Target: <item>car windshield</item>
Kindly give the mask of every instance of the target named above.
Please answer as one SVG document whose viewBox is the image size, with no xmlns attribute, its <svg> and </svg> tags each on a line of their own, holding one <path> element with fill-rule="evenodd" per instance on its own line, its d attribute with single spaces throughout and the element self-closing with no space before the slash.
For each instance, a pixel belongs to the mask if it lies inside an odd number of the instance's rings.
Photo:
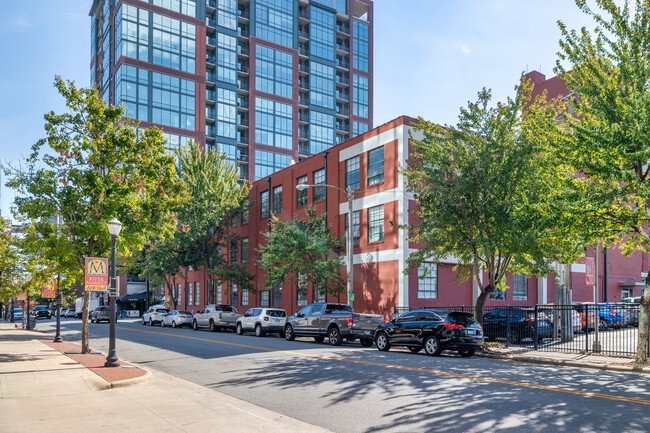
<svg viewBox="0 0 650 433">
<path fill-rule="evenodd" d="M 468 313 L 456 312 L 452 312 L 448 314 L 448 318 L 450 322 L 467 327 L 472 326 L 478 324 L 478 323 L 472 314 Z"/>
<path fill-rule="evenodd" d="M 286 312 L 282 310 L 267 310 L 266 314 L 269 316 L 274 317 L 286 317 Z"/>
<path fill-rule="evenodd" d="M 163 313 L 166 313 L 170 311 L 169 309 L 158 309 L 153 312 Z"/>
</svg>

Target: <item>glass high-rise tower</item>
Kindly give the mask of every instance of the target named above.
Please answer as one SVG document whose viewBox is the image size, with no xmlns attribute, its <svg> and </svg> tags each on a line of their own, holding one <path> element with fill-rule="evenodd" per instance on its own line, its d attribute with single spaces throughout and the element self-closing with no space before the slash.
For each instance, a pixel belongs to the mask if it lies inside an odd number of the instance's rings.
<svg viewBox="0 0 650 433">
<path fill-rule="evenodd" d="M 139 120 L 144 127 L 155 125 L 163 129 L 171 146 L 184 145 L 190 139 L 203 143 L 210 149 L 225 152 L 231 160 L 238 162 L 241 177 L 254 181 L 326 149 L 372 128 L 372 29 L 373 5 L 371 0 L 94 0 L 91 10 L 91 79 L 106 102 L 126 105 L 127 116 Z"/>
</svg>

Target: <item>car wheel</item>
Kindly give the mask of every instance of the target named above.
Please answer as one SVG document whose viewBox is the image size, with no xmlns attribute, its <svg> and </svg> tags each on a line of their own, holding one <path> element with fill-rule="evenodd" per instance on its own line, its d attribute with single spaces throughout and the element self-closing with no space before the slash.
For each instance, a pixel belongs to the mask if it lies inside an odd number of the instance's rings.
<svg viewBox="0 0 650 433">
<path fill-rule="evenodd" d="M 257 324 L 255 327 L 255 334 L 257 337 L 261 337 L 265 336 L 265 331 L 264 333 L 260 324 Z"/>
<path fill-rule="evenodd" d="M 424 348 L 427 355 L 432 356 L 439 356 L 442 350 L 440 343 L 437 337 L 432 335 L 427 337 L 424 343 Z"/>
<path fill-rule="evenodd" d="M 177 328 L 177 323 L 174 321 L 172 321 L 172 328 Z"/>
<path fill-rule="evenodd" d="M 384 332 L 379 332 L 376 337 L 375 339 L 375 343 L 379 351 L 387 351 L 390 349 L 391 345 L 390 346 L 388 335 Z"/>
<path fill-rule="evenodd" d="M 361 339 L 360 342 L 361 346 L 364 347 L 371 347 L 373 344 L 373 340 L 371 339 Z"/>
<path fill-rule="evenodd" d="M 193 320 L 192 324 L 192 328 L 196 331 L 200 330 L 199 329 L 198 324 L 196 320 Z"/>
<path fill-rule="evenodd" d="M 339 330 L 336 326 L 332 326 L 329 330 L 328 334 L 330 343 L 333 346 L 339 346 L 342 344 L 343 340 Z"/>
<path fill-rule="evenodd" d="M 144 316 L 142 320 L 142 325 L 145 326 L 146 326 L 147 323 L 146 322 L 144 318 Z"/>
<path fill-rule="evenodd" d="M 243 335 L 243 328 L 241 323 L 237 323 L 236 329 L 236 333 L 239 335 Z"/>
<path fill-rule="evenodd" d="M 153 322 L 151 318 L 149 318 L 148 323 L 149 326 L 153 326 Z"/>
<path fill-rule="evenodd" d="M 413 353 L 417 353 L 421 351 L 422 349 L 421 347 L 417 346 L 409 346 L 408 349 Z"/>
<path fill-rule="evenodd" d="M 216 332 L 217 328 L 215 325 L 214 321 L 211 319 L 209 323 L 209 330 L 212 332 Z"/>
<path fill-rule="evenodd" d="M 314 338 L 315 342 L 320 343 L 322 343 L 324 340 L 324 336 L 315 336 Z"/>
<path fill-rule="evenodd" d="M 471 349 L 467 350 L 459 350 L 458 353 L 463 357 L 470 357 L 474 355 L 475 351 L 475 349 Z"/>
<path fill-rule="evenodd" d="M 599 331 L 605 331 L 609 327 L 609 323 L 606 319 L 602 318 L 600 318 L 598 327 Z"/>
<path fill-rule="evenodd" d="M 284 334 L 285 332 L 285 338 L 287 341 L 291 341 L 295 340 L 295 336 L 292 328 L 291 325 L 287 325 L 286 324 Z"/>
</svg>

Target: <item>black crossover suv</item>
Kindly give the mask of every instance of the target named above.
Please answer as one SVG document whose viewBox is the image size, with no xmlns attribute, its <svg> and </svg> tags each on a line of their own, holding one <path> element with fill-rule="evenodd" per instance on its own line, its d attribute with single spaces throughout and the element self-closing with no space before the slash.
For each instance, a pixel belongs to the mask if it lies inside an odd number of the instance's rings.
<svg viewBox="0 0 650 433">
<path fill-rule="evenodd" d="M 461 356 L 468 357 L 473 355 L 483 344 L 483 331 L 481 326 L 475 319 L 471 313 L 452 311 L 428 310 L 417 310 L 408 312 L 386 324 L 379 326 L 375 332 L 375 342 L 379 351 L 387 351 L 392 346 L 407 346 L 411 352 L 416 353 L 424 349 L 427 355 L 437 356 L 444 350 L 451 350 L 458 351 Z"/>
</svg>

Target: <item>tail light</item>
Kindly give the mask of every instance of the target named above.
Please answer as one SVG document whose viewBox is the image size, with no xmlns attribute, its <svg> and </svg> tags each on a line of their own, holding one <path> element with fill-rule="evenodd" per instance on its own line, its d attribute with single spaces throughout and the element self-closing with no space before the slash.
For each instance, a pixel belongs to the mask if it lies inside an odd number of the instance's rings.
<svg viewBox="0 0 650 433">
<path fill-rule="evenodd" d="M 353 318 L 349 318 L 347 319 L 348 323 L 348 326 L 351 327 L 353 326 Z"/>
<path fill-rule="evenodd" d="M 268 316 L 264 316 L 263 320 L 265 321 L 269 321 L 269 317 Z"/>
<path fill-rule="evenodd" d="M 481 325 L 479 325 L 478 328 L 478 330 L 482 331 L 483 329 Z"/>
<path fill-rule="evenodd" d="M 534 318 L 528 318 L 527 317 L 526 322 L 533 322 L 534 320 Z"/>
<path fill-rule="evenodd" d="M 443 325 L 443 326 L 448 329 L 464 329 L 465 327 L 461 325 L 449 323 L 447 323 Z"/>
</svg>

